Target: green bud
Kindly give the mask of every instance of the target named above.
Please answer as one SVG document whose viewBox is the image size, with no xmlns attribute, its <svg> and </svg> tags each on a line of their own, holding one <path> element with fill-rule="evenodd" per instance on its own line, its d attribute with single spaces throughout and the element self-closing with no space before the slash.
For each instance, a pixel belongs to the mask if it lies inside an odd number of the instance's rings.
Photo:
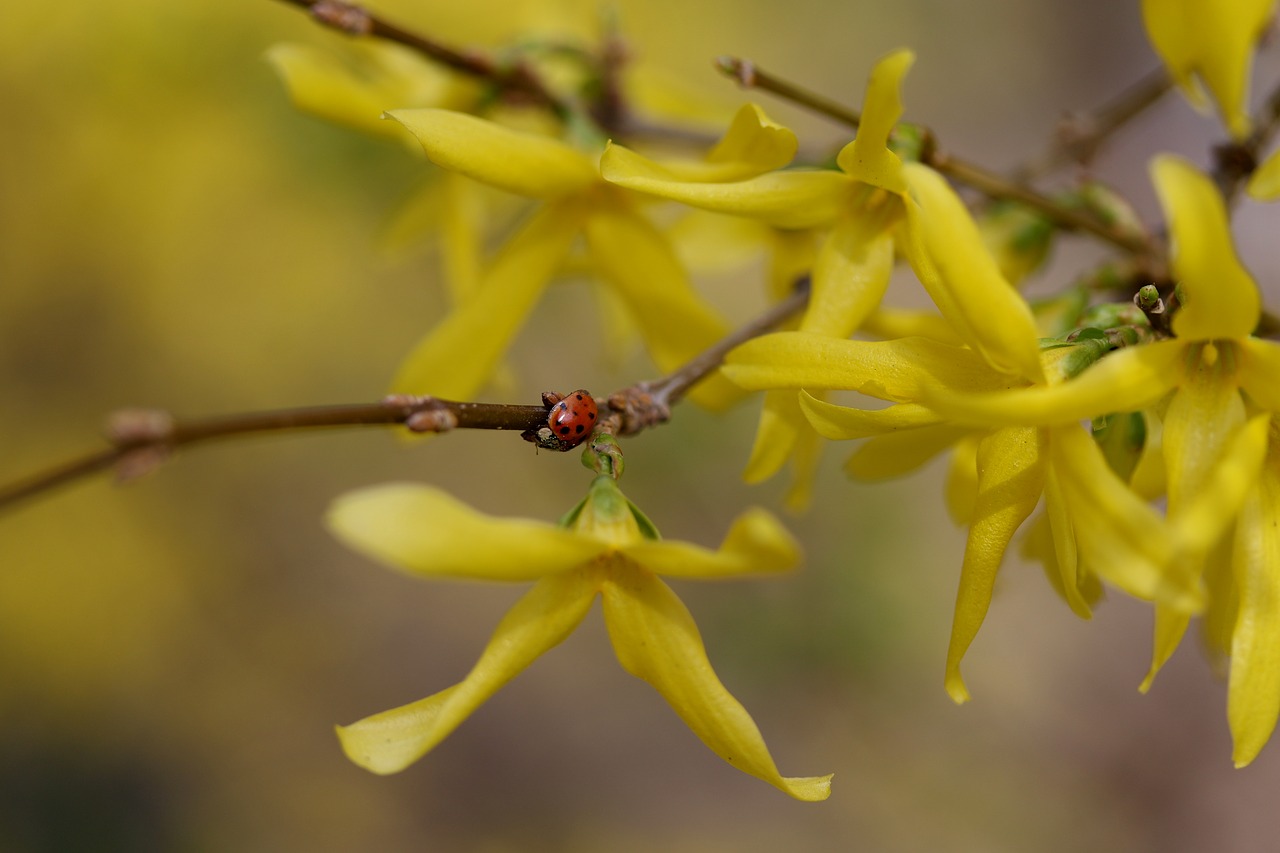
<svg viewBox="0 0 1280 853">
<path fill-rule="evenodd" d="M 616 480 L 621 477 L 624 469 L 624 457 L 620 446 L 615 436 L 607 433 L 600 432 L 593 435 L 586 444 L 581 458 L 584 466 L 596 473 Z"/>
<path fill-rule="evenodd" d="M 1140 288 L 1134 298 L 1135 306 L 1144 312 L 1149 312 L 1158 308 L 1160 304 L 1161 298 L 1158 288 L 1152 284 L 1147 284 Z"/>
</svg>

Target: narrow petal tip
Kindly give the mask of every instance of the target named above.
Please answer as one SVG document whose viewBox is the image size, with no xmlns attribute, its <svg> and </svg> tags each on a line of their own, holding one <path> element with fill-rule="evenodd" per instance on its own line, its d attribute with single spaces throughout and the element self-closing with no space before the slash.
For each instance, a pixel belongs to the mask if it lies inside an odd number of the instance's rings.
<svg viewBox="0 0 1280 853">
<path fill-rule="evenodd" d="M 831 782 L 834 774 L 828 774 L 824 776 L 812 777 L 783 777 L 782 781 L 784 785 L 783 790 L 795 799 L 805 802 L 821 802 L 829 799 Z"/>
<path fill-rule="evenodd" d="M 971 696 L 962 678 L 958 672 L 947 676 L 945 683 L 945 688 L 949 696 L 955 704 L 962 705 L 970 701 Z"/>
<path fill-rule="evenodd" d="M 350 730 L 360 724 L 350 726 L 335 725 L 334 729 L 344 753 L 350 761 L 363 769 L 378 775 L 391 775 L 405 769 L 413 761 L 386 761 L 375 751 L 367 748 L 367 738 Z"/>
</svg>

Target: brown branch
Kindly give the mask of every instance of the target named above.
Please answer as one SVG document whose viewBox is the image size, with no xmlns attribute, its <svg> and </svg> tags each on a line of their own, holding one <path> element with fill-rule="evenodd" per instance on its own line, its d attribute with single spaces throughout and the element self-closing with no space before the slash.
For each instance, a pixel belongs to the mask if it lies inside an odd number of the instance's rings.
<svg viewBox="0 0 1280 853">
<path fill-rule="evenodd" d="M 1159 66 L 1102 106 L 1091 112 L 1074 112 L 1066 115 L 1059 124 L 1052 147 L 1036 161 L 1018 170 L 1017 179 L 1021 182 L 1026 182 L 1070 164 L 1087 164 L 1093 159 L 1106 140 L 1137 116 L 1157 102 L 1172 88 L 1173 82 L 1163 66 Z"/>
<path fill-rule="evenodd" d="M 1130 253 L 1147 254 L 1153 249 L 1145 240 L 1116 230 L 1084 212 L 1066 207 L 1029 187 L 944 152 L 939 148 L 933 132 L 923 129 L 926 141 L 921 157 L 922 162 L 953 179 L 967 185 L 992 198 L 1011 199 L 1036 210 L 1064 229 L 1088 232 Z M 856 128 L 862 117 L 856 112 L 776 76 L 760 70 L 751 61 L 732 57 L 721 57 L 717 62 L 717 67 L 745 87 L 759 89 L 785 98 L 844 124 Z"/>
<path fill-rule="evenodd" d="M 417 33 L 412 32 L 373 14 L 361 6 L 341 0 L 280 0 L 285 3 L 307 9 L 314 20 L 325 26 L 354 37 L 376 37 L 404 45 L 457 72 L 486 81 L 508 93 L 519 94 L 548 107 L 562 119 L 567 118 L 573 111 L 570 104 L 553 93 L 540 77 L 524 63 L 500 63 L 478 51 L 457 49 Z"/>
<path fill-rule="evenodd" d="M 720 56 L 714 62 L 716 68 L 737 82 L 743 88 L 770 92 L 819 114 L 826 116 L 856 129 L 862 120 L 859 113 L 837 102 L 760 69 L 751 60 L 729 56 Z"/>
<path fill-rule="evenodd" d="M 298 408 L 246 413 L 191 420 L 178 420 L 162 410 L 125 410 L 110 415 L 106 432 L 109 446 L 0 488 L 0 510 L 101 471 L 112 469 L 125 481 L 150 472 L 179 448 L 214 440 L 260 433 L 366 426 L 404 426 L 415 432 L 444 432 L 456 429 L 478 429 L 529 432 L 546 425 L 548 414 L 547 405 L 516 405 L 450 401 L 428 396 L 394 395 L 375 403 Z M 609 397 L 610 413 L 601 419 L 606 431 L 627 436 L 670 419 L 670 409 L 694 385 L 715 370 L 731 348 L 770 329 L 804 308 L 808 298 L 807 279 L 795 293 L 664 378 L 639 384 Z"/>
<path fill-rule="evenodd" d="M 607 400 L 611 414 L 602 421 L 602 428 L 607 432 L 619 435 L 630 435 L 667 421 L 672 407 L 695 385 L 719 367 L 728 352 L 748 340 L 770 331 L 805 308 L 810 294 L 810 278 L 806 276 L 798 280 L 794 291 L 755 320 L 732 333 L 670 374 L 657 380 L 646 381 L 611 395 Z"/>
<path fill-rule="evenodd" d="M 111 446 L 0 488 L 0 510 L 24 500 L 112 467 L 122 479 L 132 479 L 153 469 L 179 448 L 212 440 L 259 433 L 345 427 L 403 425 L 417 432 L 442 432 L 454 429 L 528 430 L 546 422 L 546 407 L 454 402 L 431 397 L 399 396 L 392 396 L 376 403 L 299 408 L 248 413 L 192 420 L 178 420 L 161 410 L 124 410 L 108 417 L 107 438 Z"/>
</svg>

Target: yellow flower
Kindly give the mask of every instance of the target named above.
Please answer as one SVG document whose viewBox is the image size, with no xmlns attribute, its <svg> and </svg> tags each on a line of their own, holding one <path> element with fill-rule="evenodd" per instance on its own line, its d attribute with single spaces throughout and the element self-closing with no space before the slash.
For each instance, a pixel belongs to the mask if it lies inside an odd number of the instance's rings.
<svg viewBox="0 0 1280 853">
<path fill-rule="evenodd" d="M 1275 520 L 1280 517 L 1280 439 L 1275 422 L 1256 427 L 1257 419 L 1242 431 L 1232 452 L 1219 469 L 1217 480 L 1229 484 L 1209 497 L 1232 501 L 1231 482 L 1244 493 L 1231 542 L 1231 562 L 1226 594 L 1236 607 L 1225 650 L 1231 656 L 1228 692 L 1228 719 L 1234 742 L 1233 759 L 1238 768 L 1252 762 L 1270 737 L 1280 716 L 1280 531 Z"/>
<path fill-rule="evenodd" d="M 713 308 L 696 294 L 665 236 L 637 210 L 633 194 L 602 181 L 596 161 L 559 140 L 517 131 L 468 115 L 440 109 L 396 110 L 388 115 L 406 127 L 421 143 L 429 158 L 440 166 L 508 192 L 543 202 L 492 260 L 473 296 L 447 317 L 418 344 L 393 382 L 393 390 L 467 400 L 482 386 L 554 274 L 564 266 L 577 239 L 583 237 L 590 267 L 625 305 L 659 368 L 671 371 L 724 335 L 728 329 Z M 757 110 L 747 109 L 707 158 L 706 168 L 739 173 L 768 170 L 791 156 L 779 142 L 777 128 Z M 716 375 L 694 389 L 693 398 L 715 408 L 735 398 L 734 388 Z"/>
<path fill-rule="evenodd" d="M 1253 49 L 1274 14 L 1275 0 L 1143 0 L 1142 8 L 1145 25 L 1153 45 L 1188 100 L 1199 110 L 1206 110 L 1207 99 L 1201 85 L 1207 87 L 1217 104 L 1227 128 L 1236 139 L 1244 138 L 1250 131 L 1247 97 Z"/>
<path fill-rule="evenodd" d="M 907 192 L 900 159 L 888 148 L 888 138 L 901 114 L 900 83 L 915 59 L 911 52 L 902 49 L 877 62 L 868 83 L 859 134 L 836 158 L 840 171 L 795 169 L 747 178 L 689 176 L 615 145 L 605 151 L 600 172 L 612 183 L 707 210 L 751 218 L 781 229 L 794 231 L 819 227 L 830 229 L 812 266 L 812 295 L 800 329 L 844 338 L 864 323 L 880 303 L 892 272 L 894 242 L 891 229 L 904 214 L 900 197 Z M 806 426 L 793 392 L 766 393 L 757 437 L 743 477 L 753 483 L 772 477 L 789 459 L 796 459 L 797 483 L 788 501 L 798 507 L 807 501 L 808 486 L 820 447 Z"/>
<path fill-rule="evenodd" d="M 1239 765 L 1252 760 L 1275 726 L 1278 699 L 1271 697 L 1280 678 L 1280 578 L 1280 553 L 1270 526 L 1276 515 L 1275 450 L 1265 463 L 1270 415 L 1280 412 L 1280 345 L 1251 336 L 1261 314 L 1257 287 L 1234 253 L 1222 198 L 1208 178 L 1177 157 L 1160 156 L 1152 164 L 1152 175 L 1169 223 L 1174 250 L 1172 262 L 1183 302 L 1171 325 L 1177 338 L 1117 351 L 1066 383 L 1003 394 L 935 397 L 930 404 L 965 422 L 1034 425 L 1062 424 L 1118 411 L 1162 406 L 1162 455 L 1167 474 L 1168 513 L 1173 539 L 1208 585 L 1208 609 L 1204 620 L 1211 643 L 1233 653 L 1229 706 Z M 1184 636 L 1190 616 L 1158 605 L 1152 665 L 1143 685 L 1144 691 Z"/>
<path fill-rule="evenodd" d="M 429 106 L 468 109 L 480 98 L 481 86 L 459 75 L 442 69 L 412 49 L 386 41 L 351 42 L 343 55 L 305 44 L 284 43 L 273 46 L 267 53 L 267 59 L 280 75 L 293 102 L 299 109 L 330 121 L 352 127 L 372 135 L 404 141 L 405 137 L 400 127 L 382 120 L 383 113 L 388 109 Z"/>
<path fill-rule="evenodd" d="M 348 544 L 386 563 L 423 576 L 537 582 L 503 619 L 477 664 L 462 682 L 430 697 L 337 729 L 345 751 L 354 762 L 378 774 L 398 772 L 430 751 L 480 705 L 543 653 L 567 638 L 600 594 L 610 637 L 622 667 L 653 686 L 707 746 L 729 763 L 801 800 L 818 801 L 828 797 L 831 777 L 781 777 L 752 718 L 716 677 L 689 612 L 659 576 L 712 579 L 793 569 L 799 558 L 798 547 L 776 520 L 760 509 L 740 515 L 716 552 L 685 543 L 660 541 L 650 521 L 624 497 L 610 477 L 595 479 L 587 498 L 557 526 L 529 520 L 493 518 L 479 514 L 436 489 L 402 483 L 373 488 L 341 498 L 330 513 L 330 525 Z"/>
<path fill-rule="evenodd" d="M 1097 445 L 1076 425 L 1003 424 L 983 430 L 945 416 L 927 406 L 939 389 L 974 395 L 1001 390 L 1052 388 L 1092 346 L 1086 343 L 1041 351 L 1029 307 L 1001 275 L 962 203 L 940 175 L 915 164 L 903 168 L 909 187 L 904 248 L 919 278 L 967 346 L 920 337 L 880 342 L 849 341 L 798 332 L 780 333 L 752 340 L 728 354 L 725 375 L 749 389 L 788 388 L 853 390 L 897 404 L 872 413 L 831 405 L 804 393 L 800 403 L 819 434 L 832 439 L 872 438 L 865 450 L 851 460 L 856 474 L 879 478 L 909 471 L 949 446 L 957 445 L 959 465 L 949 496 L 954 515 L 970 523 L 946 667 L 946 688 L 956 702 L 969 699 L 959 666 L 988 611 L 997 572 L 1012 536 L 1045 495 L 1059 586 L 1076 612 L 1087 617 L 1091 572 L 1137 597 L 1166 601 L 1183 612 L 1199 606 L 1199 595 L 1188 573 L 1181 573 L 1159 517 L 1109 469 Z"/>
</svg>

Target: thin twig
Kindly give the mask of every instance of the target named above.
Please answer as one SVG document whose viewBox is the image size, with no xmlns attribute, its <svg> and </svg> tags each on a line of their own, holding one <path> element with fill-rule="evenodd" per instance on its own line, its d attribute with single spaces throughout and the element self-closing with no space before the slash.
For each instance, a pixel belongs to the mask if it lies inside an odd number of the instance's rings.
<svg viewBox="0 0 1280 853">
<path fill-rule="evenodd" d="M 434 39 L 412 32 L 373 14 L 361 6 L 341 0 L 280 0 L 285 3 L 307 9 L 318 23 L 354 37 L 376 37 L 404 45 L 438 63 L 463 74 L 484 80 L 509 93 L 517 93 L 545 105 L 563 119 L 572 113 L 571 105 L 553 93 L 539 76 L 524 63 L 500 63 L 477 51 L 453 48 Z"/>
<path fill-rule="evenodd" d="M 127 410 L 110 415 L 107 432 L 110 447 L 94 452 L 0 488 L 0 509 L 104 470 L 115 468 L 122 478 L 129 479 L 152 470 L 178 448 L 212 440 L 260 433 L 343 427 L 403 425 L 420 432 L 442 432 L 457 428 L 524 431 L 545 423 L 547 407 L 455 402 L 431 397 L 392 396 L 376 403 L 299 408 L 247 413 L 192 420 L 175 420 L 168 413 L 156 410 Z"/>
<path fill-rule="evenodd" d="M 111 446 L 87 454 L 0 488 L 0 510 L 99 472 L 113 468 L 122 479 L 131 479 L 152 470 L 179 448 L 214 440 L 261 433 L 366 426 L 405 426 L 416 432 L 445 432 L 454 429 L 480 429 L 528 432 L 547 425 L 547 405 L 516 405 L 450 401 L 427 396 L 394 395 L 375 403 L 298 408 L 246 413 L 191 420 L 178 420 L 162 410 L 125 410 L 109 416 L 106 437 Z M 628 436 L 669 419 L 671 408 L 694 385 L 715 370 L 731 348 L 770 329 L 802 310 L 808 299 L 807 283 L 786 299 L 667 376 L 639 384 L 609 397 L 610 413 L 601 420 L 610 420 L 609 431 Z"/>
<path fill-rule="evenodd" d="M 1095 157 L 1102 144 L 1131 120 L 1161 99 L 1174 85 L 1164 66 L 1159 66 L 1102 106 L 1091 112 L 1076 112 L 1068 114 L 1059 124 L 1052 147 L 1040 158 L 1018 170 L 1016 176 L 1019 181 L 1027 182 L 1070 164 L 1087 164 Z"/>
<path fill-rule="evenodd" d="M 1119 232 L 1084 212 L 1066 207 L 1026 186 L 1012 181 L 998 174 L 949 154 L 940 149 L 933 133 L 923 128 L 927 142 L 921 154 L 921 160 L 936 170 L 993 198 L 1011 199 L 1038 211 L 1061 227 L 1070 230 L 1088 232 L 1130 253 L 1147 254 L 1152 249 L 1146 241 L 1134 235 Z M 744 86 L 759 89 L 785 98 L 856 129 L 861 118 L 858 113 L 774 75 L 762 71 L 748 60 L 731 57 L 721 57 L 716 66 Z"/>
<path fill-rule="evenodd" d="M 770 92 L 819 114 L 824 115 L 856 129 L 862 120 L 860 114 L 844 105 L 760 69 L 751 60 L 732 56 L 720 56 L 714 62 L 716 68 L 737 82 L 743 88 Z"/>
<path fill-rule="evenodd" d="M 619 435 L 630 435 L 667 421 L 672 407 L 695 385 L 719 367 L 728 352 L 743 343 L 773 329 L 805 308 L 810 295 L 810 278 L 806 276 L 798 280 L 794 291 L 755 320 L 732 333 L 670 374 L 657 380 L 645 381 L 608 397 L 610 412 L 603 425 L 604 431 Z"/>
</svg>

